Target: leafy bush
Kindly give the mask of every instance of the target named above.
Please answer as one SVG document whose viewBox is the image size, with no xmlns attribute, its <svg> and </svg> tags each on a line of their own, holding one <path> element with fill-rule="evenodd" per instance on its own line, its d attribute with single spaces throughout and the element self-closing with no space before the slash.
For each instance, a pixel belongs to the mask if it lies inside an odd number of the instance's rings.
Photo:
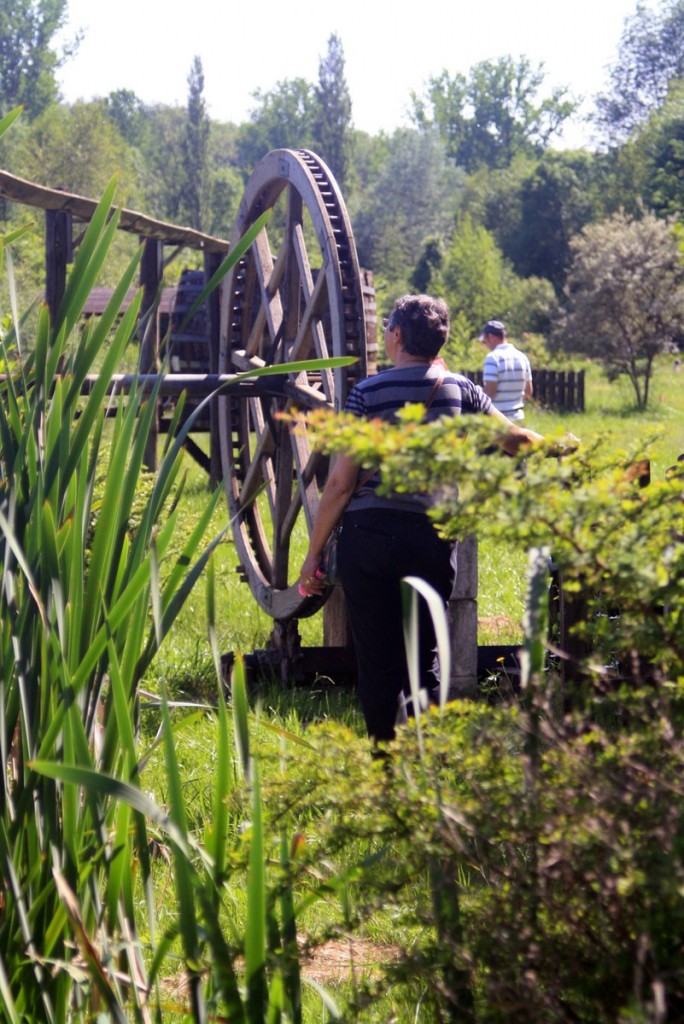
<svg viewBox="0 0 684 1024">
<path fill-rule="evenodd" d="M 684 976 L 680 961 L 684 918 L 681 793 L 684 656 L 684 475 L 679 467 L 642 489 L 634 468 L 638 452 L 607 452 L 598 440 L 569 456 L 554 438 L 529 452 L 524 461 L 488 454 L 496 427 L 473 419 L 421 425 L 421 408 L 406 409 L 396 427 L 316 414 L 308 418 L 308 431 L 325 451 L 352 453 L 361 464 L 381 464 L 387 490 L 425 490 L 438 495 L 434 518 L 446 535 L 503 538 L 536 553 L 527 607 L 527 655 L 520 699 L 504 709 L 455 703 L 444 718 L 429 717 L 422 736 L 403 731 L 384 767 L 383 787 L 353 776 L 343 788 L 338 774 L 331 793 L 324 771 L 336 761 L 352 774 L 340 746 L 304 773 L 319 809 L 336 808 L 336 833 L 348 813 L 374 844 L 391 844 L 391 873 L 364 882 L 368 905 L 393 904 L 412 919 L 421 937 L 389 975 L 410 986 L 421 1006 L 431 1005 L 434 1019 L 490 1022 L 679 1020 L 684 1006 Z M 567 595 L 581 598 L 584 607 L 571 632 L 574 653 L 556 652 L 565 663 L 563 691 L 556 660 L 544 658 L 551 551 Z M 409 903 L 415 877 L 431 878 L 432 898 Z"/>
<path fill-rule="evenodd" d="M 624 677 L 637 681 L 658 675 L 674 681 L 684 674 L 684 544 L 684 467 L 683 463 L 641 489 L 636 469 L 647 450 L 608 451 L 599 438 L 559 460 L 563 447 L 555 437 L 518 459 L 489 453 L 498 428 L 486 418 L 466 417 L 421 424 L 421 407 L 405 409 L 395 427 L 344 416 L 334 418 L 316 413 L 308 418 L 309 432 L 326 451 L 351 453 L 363 464 L 382 464 L 384 485 L 388 490 L 436 493 L 435 520 L 443 534 L 455 538 L 470 534 L 510 543 L 524 551 L 534 547 L 547 547 L 569 593 L 581 594 L 587 608 L 574 633 L 586 646 L 587 663 L 572 673 L 576 678 L 587 675 L 605 685 Z"/>
<path fill-rule="evenodd" d="M 11 1019 L 66 1020 L 71 1006 L 88 1006 L 87 975 L 113 1013 L 124 993 L 139 1009 L 143 995 L 139 987 L 104 966 L 118 960 L 130 980 L 146 976 L 133 904 L 133 849 L 146 850 L 144 818 L 114 804 L 100 793 L 83 800 L 73 783 L 58 783 L 37 771 L 37 762 L 58 761 L 65 769 L 82 767 L 132 783 L 139 771 L 135 742 L 137 684 L 208 558 L 212 546 L 196 556 L 212 506 L 159 587 L 158 576 L 179 517 L 170 500 L 178 481 L 180 444 L 171 444 L 141 509 L 136 496 L 154 402 L 134 393 L 119 405 L 106 446 L 104 391 L 134 328 L 140 298 L 119 318 L 119 308 L 138 268 L 139 254 L 132 260 L 101 320 L 77 334 L 78 316 L 96 278 L 118 221 L 111 213 L 112 182 L 81 242 L 57 323 L 51 326 L 45 307 L 40 310 L 35 348 L 3 385 L 0 406 L 2 568 L 0 662 L 2 689 L 2 811 L 0 943 L 5 1000 Z M 114 333 L 93 392 L 83 401 L 79 389 L 112 329 Z M 100 490 L 95 485 L 103 457 L 108 467 Z M 149 857 L 142 856 L 143 877 L 149 879 Z M 8 351 L 16 338 L 16 325 L 5 340 Z M 158 527 L 159 512 L 167 506 L 164 526 Z"/>
<path fill-rule="evenodd" d="M 397 922 L 393 937 L 403 945 L 403 956 L 387 968 L 384 976 L 354 992 L 357 1008 L 391 988 L 410 992 L 427 1019 L 487 1022 L 613 1021 L 662 1020 L 657 1007 L 667 1006 L 668 1020 L 680 1020 L 684 996 L 681 939 L 684 920 L 681 795 L 684 744 L 669 720 L 672 702 L 682 702 L 680 686 L 660 695 L 651 690 L 615 697 L 613 711 L 620 712 L 620 729 L 570 717 L 558 723 L 540 701 L 529 709 L 460 703 L 450 705 L 443 719 L 432 713 L 425 724 L 422 754 L 410 727 L 400 732 L 389 758 L 373 772 L 345 732 L 331 726 L 312 738 L 315 750 L 298 755 L 295 788 L 290 775 L 287 800 L 269 787 L 266 800 L 274 817 L 281 817 L 286 801 L 300 824 L 312 816 L 302 857 L 309 857 L 310 868 L 344 863 L 349 843 L 387 853 L 358 876 L 351 900 L 355 927 L 375 913 L 387 914 Z M 529 750 L 530 714 L 540 715 L 542 736 L 534 759 Z"/>
</svg>

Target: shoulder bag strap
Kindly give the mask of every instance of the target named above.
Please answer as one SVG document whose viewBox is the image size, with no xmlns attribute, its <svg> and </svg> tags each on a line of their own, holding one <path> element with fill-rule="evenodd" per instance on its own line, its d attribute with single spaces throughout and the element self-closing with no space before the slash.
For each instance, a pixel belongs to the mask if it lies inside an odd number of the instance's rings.
<svg viewBox="0 0 684 1024">
<path fill-rule="evenodd" d="M 439 391 L 443 381 L 443 375 L 440 375 L 436 380 L 434 384 L 425 406 L 426 411 L 428 410 L 436 397 Z"/>
</svg>

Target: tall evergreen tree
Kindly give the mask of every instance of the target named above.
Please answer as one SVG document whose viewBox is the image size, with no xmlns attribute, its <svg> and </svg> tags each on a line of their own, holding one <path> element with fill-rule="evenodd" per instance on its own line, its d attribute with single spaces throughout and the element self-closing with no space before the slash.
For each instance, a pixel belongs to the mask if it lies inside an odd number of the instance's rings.
<svg viewBox="0 0 684 1024">
<path fill-rule="evenodd" d="M 5 112 L 23 103 L 26 117 L 32 120 L 58 98 L 56 72 L 64 60 L 73 53 L 79 42 L 79 36 L 59 54 L 51 45 L 55 35 L 66 21 L 67 0 L 0 0 L 0 106 Z"/>
<path fill-rule="evenodd" d="M 184 170 L 184 181 L 182 189 L 180 207 L 190 227 L 201 230 L 203 201 L 205 192 L 207 168 L 207 157 L 210 123 L 204 98 L 204 77 L 201 57 L 195 56 L 188 78 L 188 90 L 187 117 L 183 138 Z"/>
<path fill-rule="evenodd" d="M 330 167 L 341 187 L 345 184 L 351 160 L 352 142 L 352 102 L 345 76 L 345 60 L 341 39 L 334 33 L 329 36 L 326 56 L 320 60 L 318 83 L 315 89 L 316 109 L 314 119 L 314 131 L 318 152 Z"/>
</svg>

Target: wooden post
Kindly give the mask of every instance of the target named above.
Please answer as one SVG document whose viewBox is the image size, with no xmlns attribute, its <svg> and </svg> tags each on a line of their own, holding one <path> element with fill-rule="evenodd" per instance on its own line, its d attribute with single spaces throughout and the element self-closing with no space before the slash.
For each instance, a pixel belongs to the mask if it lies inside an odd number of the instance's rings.
<svg viewBox="0 0 684 1024">
<path fill-rule="evenodd" d="M 342 647 L 353 651 L 353 644 L 342 587 L 334 587 L 330 596 L 323 607 L 323 647 Z"/>
<path fill-rule="evenodd" d="M 65 293 L 67 264 L 72 261 L 72 218 L 69 212 L 53 210 L 46 210 L 45 216 L 46 228 L 45 259 L 46 267 L 46 301 L 49 311 L 52 330 L 56 328 L 58 312 Z"/>
<path fill-rule="evenodd" d="M 157 314 L 157 305 L 162 278 L 163 256 L 163 243 L 154 238 L 144 238 L 144 248 L 141 263 L 140 280 L 143 291 L 140 316 L 141 334 L 140 372 L 145 373 L 156 373 L 159 369 L 159 322 Z M 159 410 L 153 420 L 146 446 L 144 460 L 146 467 L 152 471 L 156 471 L 158 463 L 157 453 L 159 425 Z"/>
<path fill-rule="evenodd" d="M 378 354 L 378 337 L 376 296 L 372 271 L 360 268 L 366 336 L 367 376 L 377 374 Z"/>
<path fill-rule="evenodd" d="M 470 535 L 458 543 L 456 552 L 457 564 L 456 578 L 449 606 L 453 660 L 450 684 L 451 697 L 457 698 L 477 696 L 478 690 L 477 600 L 478 586 L 478 549 L 476 536 Z"/>
<path fill-rule="evenodd" d="M 569 371 L 567 375 L 567 411 L 573 412 L 577 411 L 576 393 L 575 388 L 575 371 Z"/>
<path fill-rule="evenodd" d="M 220 329 L 220 304 L 221 291 L 219 286 L 213 290 L 207 300 L 207 307 L 208 342 L 210 371 L 213 375 L 219 373 Z M 214 487 L 220 482 L 222 471 L 220 455 L 219 430 L 218 400 L 215 396 L 210 402 L 210 486 Z M 216 253 L 204 253 L 205 284 L 209 282 L 221 264 L 221 255 Z"/>
</svg>

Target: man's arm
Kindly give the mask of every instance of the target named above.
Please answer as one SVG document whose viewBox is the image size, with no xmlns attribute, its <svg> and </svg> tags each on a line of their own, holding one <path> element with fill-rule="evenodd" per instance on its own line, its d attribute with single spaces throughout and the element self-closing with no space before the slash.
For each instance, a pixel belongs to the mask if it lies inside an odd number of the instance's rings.
<svg viewBox="0 0 684 1024">
<path fill-rule="evenodd" d="M 494 399 L 497 393 L 499 372 L 497 363 L 490 351 L 485 358 L 483 369 L 483 389 L 489 398 Z"/>
<path fill-rule="evenodd" d="M 525 381 L 524 396 L 525 400 L 532 398 L 533 394 L 533 385 L 532 380 Z"/>
<path fill-rule="evenodd" d="M 510 455 L 517 455 L 521 449 L 527 446 L 544 442 L 545 438 L 540 434 L 528 428 L 522 427 L 511 421 L 502 413 L 492 407 L 489 414 L 499 422 L 502 428 L 502 434 L 496 438 L 497 443 Z M 575 451 L 581 443 L 579 438 L 570 432 L 567 432 L 559 443 L 546 450 L 547 457 L 559 457 Z"/>
<path fill-rule="evenodd" d="M 517 454 L 522 447 L 536 443 L 543 442 L 543 436 L 530 429 L 519 426 L 511 421 L 502 413 L 492 406 L 489 415 L 493 416 L 500 423 L 503 433 L 497 440 L 503 450 L 512 455 Z"/>
</svg>

